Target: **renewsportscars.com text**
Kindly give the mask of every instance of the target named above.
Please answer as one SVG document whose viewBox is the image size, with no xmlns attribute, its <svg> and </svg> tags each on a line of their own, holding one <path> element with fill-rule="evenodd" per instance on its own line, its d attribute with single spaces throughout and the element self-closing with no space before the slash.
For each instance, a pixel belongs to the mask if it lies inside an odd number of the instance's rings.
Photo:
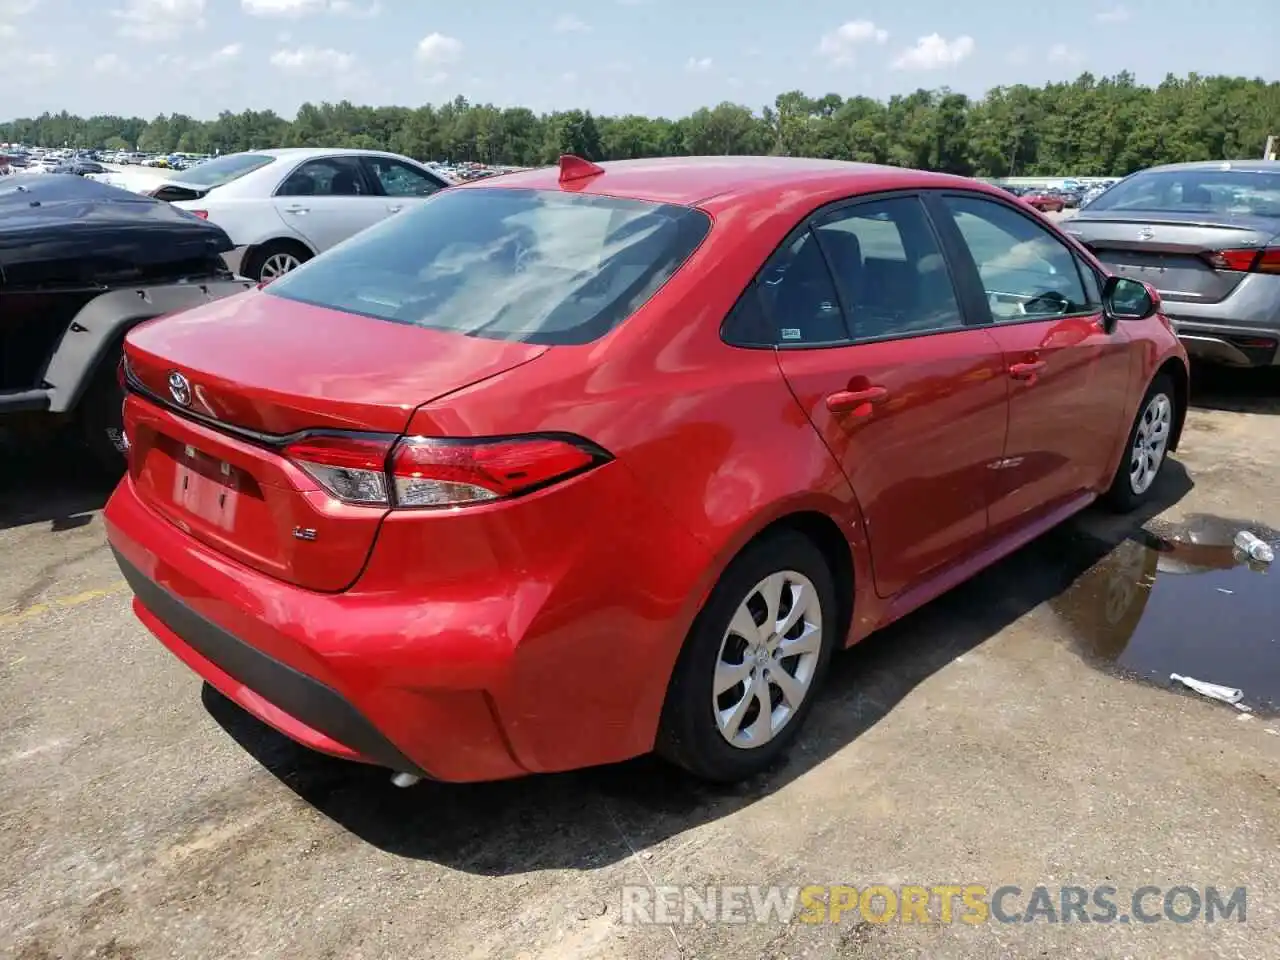
<svg viewBox="0 0 1280 960">
<path fill-rule="evenodd" d="M 1141 885 L 1126 893 L 1112 885 L 1058 887 L 972 884 L 900 885 L 875 884 L 862 887 L 839 885 L 773 886 L 754 885 L 693 887 L 634 885 L 622 889 L 621 919 L 623 923 L 669 925 L 703 923 L 830 923 L 853 922 L 925 924 L 1060 923 L 1125 924 L 1247 922 L 1247 888 Z"/>
</svg>

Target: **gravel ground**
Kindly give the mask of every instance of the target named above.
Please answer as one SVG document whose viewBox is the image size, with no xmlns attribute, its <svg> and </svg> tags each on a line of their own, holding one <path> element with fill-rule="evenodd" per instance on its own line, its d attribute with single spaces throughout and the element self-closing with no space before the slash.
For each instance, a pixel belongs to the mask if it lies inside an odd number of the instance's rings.
<svg viewBox="0 0 1280 960">
<path fill-rule="evenodd" d="M 338 957 L 664 958 L 671 957 L 1280 957 L 1276 899 L 1280 881 L 1280 722 L 1106 669 L 1078 629 L 1104 598 L 1091 589 L 1133 527 L 1093 511 L 839 659 L 807 734 L 784 766 L 732 791 L 702 788 L 651 759 L 580 773 L 492 785 L 392 788 L 381 773 L 307 754 L 202 689 L 198 681 L 139 626 L 105 544 L 98 511 L 105 493 L 77 477 L 77 461 L 53 449 L 0 455 L 0 903 L 0 954 L 17 958 Z M 1247 922 L 1065 923 L 795 923 L 623 923 L 623 889 L 629 885 L 880 884 L 1019 885 L 1018 912 L 1035 885 L 1138 886 L 1247 887 Z M 1276 378 L 1225 374 L 1200 383 L 1181 454 L 1163 478 L 1153 530 L 1171 529 L 1201 513 L 1280 527 L 1280 386 Z M 1154 641 L 1162 651 L 1208 651 L 1236 636 L 1258 649 L 1257 671 L 1209 678 L 1251 689 L 1275 662 L 1280 590 L 1261 606 L 1238 605 L 1224 586 L 1219 630 L 1182 628 L 1175 614 Z M 1158 572 L 1155 592 L 1175 607 L 1197 581 L 1187 576 L 1169 590 Z"/>
</svg>

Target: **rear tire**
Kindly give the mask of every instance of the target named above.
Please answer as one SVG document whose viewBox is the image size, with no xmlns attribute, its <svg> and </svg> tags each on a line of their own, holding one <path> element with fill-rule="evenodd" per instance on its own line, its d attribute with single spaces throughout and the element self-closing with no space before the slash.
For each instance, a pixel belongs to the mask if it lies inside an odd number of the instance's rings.
<svg viewBox="0 0 1280 960">
<path fill-rule="evenodd" d="M 1176 395 L 1171 377 L 1162 372 L 1152 381 L 1138 408 L 1138 412 L 1127 438 L 1121 459 L 1110 487 L 1103 498 L 1106 504 L 1117 512 L 1131 512 L 1149 500 L 1165 464 L 1177 416 Z"/>
<path fill-rule="evenodd" d="M 803 726 L 813 705 L 837 641 L 838 608 L 833 577 L 821 551 L 805 535 L 785 530 L 750 544 L 726 569 L 694 623 L 675 667 L 664 705 L 657 745 L 657 753 L 702 779 L 728 783 L 748 778 L 766 769 L 783 754 Z"/>
<path fill-rule="evenodd" d="M 272 240 L 258 247 L 253 251 L 243 267 L 243 275 L 259 283 L 267 283 L 291 271 L 312 258 L 311 252 L 299 242 L 288 240 Z"/>
</svg>

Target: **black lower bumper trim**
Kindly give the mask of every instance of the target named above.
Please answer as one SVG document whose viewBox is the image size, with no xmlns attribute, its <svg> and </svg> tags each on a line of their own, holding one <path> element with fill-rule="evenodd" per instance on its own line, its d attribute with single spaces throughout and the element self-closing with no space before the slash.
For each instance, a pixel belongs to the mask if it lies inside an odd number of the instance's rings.
<svg viewBox="0 0 1280 960">
<path fill-rule="evenodd" d="M 268 656 L 205 618 L 146 576 L 113 547 L 116 561 L 134 593 L 148 610 L 193 649 L 230 676 L 296 719 L 380 765 L 396 771 L 427 776 L 379 732 L 356 708 L 330 687 Z"/>
</svg>

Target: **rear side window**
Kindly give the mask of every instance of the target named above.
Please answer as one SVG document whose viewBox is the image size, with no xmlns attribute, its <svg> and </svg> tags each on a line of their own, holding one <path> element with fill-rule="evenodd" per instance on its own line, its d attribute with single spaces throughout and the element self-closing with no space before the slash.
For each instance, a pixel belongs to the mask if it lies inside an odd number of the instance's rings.
<svg viewBox="0 0 1280 960">
<path fill-rule="evenodd" d="M 1093 200 L 1088 207 L 1090 212 L 1148 211 L 1152 212 L 1213 214 L 1229 216 L 1267 216 L 1280 218 L 1280 174 L 1239 170 L 1185 169 L 1142 172 L 1129 177 Z"/>
<path fill-rule="evenodd" d="M 206 161 L 176 175 L 174 179 L 184 184 L 210 189 L 224 185 L 249 173 L 275 162 L 276 158 L 270 155 L 249 153 L 238 153 Z"/>
<path fill-rule="evenodd" d="M 760 305 L 773 326 L 772 342 L 784 346 L 847 342 L 848 335 L 837 291 L 822 251 L 812 231 L 806 230 L 796 236 L 774 254 L 759 278 L 758 287 Z"/>
<path fill-rule="evenodd" d="M 604 335 L 641 307 L 697 248 L 711 227 L 708 215 L 689 207 L 560 192 L 513 189 L 442 190 L 420 206 L 388 219 L 269 285 L 269 294 L 389 321 L 481 337 L 550 345 L 584 344 Z"/>
</svg>

